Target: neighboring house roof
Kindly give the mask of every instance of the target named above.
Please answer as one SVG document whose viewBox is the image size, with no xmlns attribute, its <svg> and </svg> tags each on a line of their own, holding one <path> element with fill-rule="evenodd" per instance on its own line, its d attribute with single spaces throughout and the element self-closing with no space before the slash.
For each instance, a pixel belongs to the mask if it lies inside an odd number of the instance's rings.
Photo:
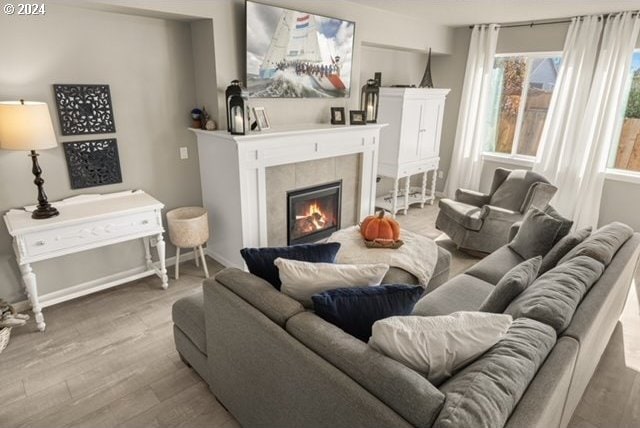
<svg viewBox="0 0 640 428">
<path fill-rule="evenodd" d="M 553 59 L 549 58 L 544 58 L 544 59 L 537 61 L 531 71 L 530 78 L 531 83 L 547 84 L 554 85 L 557 77 L 558 71 L 557 67 Z"/>
</svg>

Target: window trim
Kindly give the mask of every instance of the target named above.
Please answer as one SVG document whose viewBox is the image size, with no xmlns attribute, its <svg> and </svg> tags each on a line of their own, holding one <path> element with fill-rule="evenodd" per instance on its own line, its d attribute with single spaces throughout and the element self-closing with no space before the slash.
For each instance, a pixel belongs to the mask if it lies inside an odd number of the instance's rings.
<svg viewBox="0 0 640 428">
<path fill-rule="evenodd" d="M 482 155 L 483 159 L 492 161 L 510 163 L 519 166 L 531 167 L 535 162 L 535 156 L 522 155 L 517 153 L 520 132 L 522 124 L 522 120 L 518 120 L 515 131 L 511 150 L 511 154 L 493 151 L 484 151 Z M 537 52 L 496 53 L 494 56 L 494 62 L 496 58 L 520 56 L 524 56 L 528 58 L 542 58 L 555 56 L 562 57 L 563 51 L 541 51 Z M 528 94 L 527 85 L 523 85 L 521 100 L 518 113 L 518 118 L 521 118 Z M 527 68 L 525 74 L 525 80 L 528 81 L 531 73 L 531 63 L 527 61 Z"/>
<path fill-rule="evenodd" d="M 640 171 L 627 170 L 615 168 L 607 168 L 605 172 L 605 179 L 636 184 L 640 184 Z"/>
</svg>

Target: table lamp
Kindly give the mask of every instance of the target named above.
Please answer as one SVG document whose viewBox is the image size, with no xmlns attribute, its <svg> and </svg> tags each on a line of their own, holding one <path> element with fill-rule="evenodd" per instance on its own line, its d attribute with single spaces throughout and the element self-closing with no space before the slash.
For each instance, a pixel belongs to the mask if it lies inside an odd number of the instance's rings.
<svg viewBox="0 0 640 428">
<path fill-rule="evenodd" d="M 0 102 L 0 149 L 29 151 L 32 159 L 32 172 L 35 177 L 34 182 L 38 189 L 38 204 L 31 217 L 35 219 L 44 219 L 59 215 L 58 210 L 49 204 L 43 187 L 44 181 L 41 177 L 42 171 L 38 163 L 36 150 L 48 149 L 56 147 L 57 143 L 47 103 L 19 100 L 21 101 L 12 101 Z"/>
</svg>

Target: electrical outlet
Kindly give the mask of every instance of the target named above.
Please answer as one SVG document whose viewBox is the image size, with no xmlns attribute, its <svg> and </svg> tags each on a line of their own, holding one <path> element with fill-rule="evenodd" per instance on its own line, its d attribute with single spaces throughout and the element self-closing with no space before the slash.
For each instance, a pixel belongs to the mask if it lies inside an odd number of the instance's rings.
<svg viewBox="0 0 640 428">
<path fill-rule="evenodd" d="M 189 158 L 188 149 L 187 147 L 180 147 L 180 159 L 183 160 L 187 159 Z"/>
<path fill-rule="evenodd" d="M 444 174 L 443 175 L 443 171 L 442 170 L 438 170 L 437 175 L 438 179 L 442 179 Z"/>
</svg>

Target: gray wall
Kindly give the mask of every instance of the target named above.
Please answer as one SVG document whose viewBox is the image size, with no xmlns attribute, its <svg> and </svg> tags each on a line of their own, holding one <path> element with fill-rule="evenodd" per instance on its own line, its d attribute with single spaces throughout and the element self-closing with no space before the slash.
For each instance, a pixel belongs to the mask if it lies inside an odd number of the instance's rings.
<svg viewBox="0 0 640 428">
<path fill-rule="evenodd" d="M 46 17 L 10 17 L 0 13 L 0 39 L 4 40 L 0 73 L 0 100 L 23 98 L 48 102 L 59 142 L 88 139 L 93 137 L 61 137 L 54 103 L 52 83 L 105 83 L 110 85 L 114 110 L 123 179 L 123 183 L 76 191 L 71 191 L 62 146 L 41 153 L 40 160 L 49 197 L 54 200 L 82 193 L 105 193 L 128 189 L 142 189 L 165 203 L 167 208 L 202 203 L 195 139 L 186 128 L 190 122 L 188 113 L 195 103 L 194 72 L 190 27 L 188 23 L 52 5 L 48 5 Z M 41 294 L 141 265 L 143 261 L 141 243 L 131 243 L 34 264 Z M 36 195 L 29 159 L 24 152 L 0 151 L 0 211 L 35 203 Z M 23 299 L 22 288 L 9 237 L 2 221 L 0 233 L 0 296 L 14 301 Z M 179 160 L 178 151 L 180 146 L 188 146 L 191 156 L 188 160 Z M 168 248 L 168 255 L 173 255 L 173 248 Z"/>
<path fill-rule="evenodd" d="M 445 178 L 449 167 L 455 136 L 456 126 L 470 36 L 470 29 L 464 27 L 455 29 L 453 40 L 453 54 L 435 57 L 433 70 L 434 80 L 437 86 L 449 87 L 453 90 L 447 98 L 441 147 L 441 168 L 445 173 Z M 552 51 L 562 51 L 568 24 L 550 25 L 501 29 L 497 46 L 497 53 L 547 52 Z M 636 230 L 640 230 L 640 216 L 636 213 L 640 212 L 640 184 L 630 183 L 606 179 L 601 200 L 599 225 L 603 225 L 613 221 L 621 221 L 627 223 Z M 494 169 L 499 166 L 512 169 L 523 168 L 509 164 L 485 160 L 480 186 L 481 190 L 485 191 L 489 189 Z M 438 189 L 443 190 L 444 180 L 438 180 Z"/>
</svg>

